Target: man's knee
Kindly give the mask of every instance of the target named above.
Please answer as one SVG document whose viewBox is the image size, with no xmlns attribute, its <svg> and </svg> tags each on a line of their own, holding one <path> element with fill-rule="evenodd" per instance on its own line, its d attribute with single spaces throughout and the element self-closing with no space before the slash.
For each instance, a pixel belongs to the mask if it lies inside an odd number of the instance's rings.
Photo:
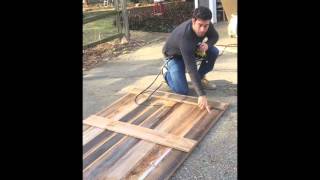
<svg viewBox="0 0 320 180">
<path fill-rule="evenodd" d="M 219 49 L 217 47 L 213 46 L 209 48 L 209 56 L 216 58 L 218 57 L 219 53 Z"/>
</svg>

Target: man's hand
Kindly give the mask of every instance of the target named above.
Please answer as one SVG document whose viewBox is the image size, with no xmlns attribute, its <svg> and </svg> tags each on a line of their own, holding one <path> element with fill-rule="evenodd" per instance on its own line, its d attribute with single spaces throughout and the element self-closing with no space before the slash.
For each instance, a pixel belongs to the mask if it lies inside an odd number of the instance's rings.
<svg viewBox="0 0 320 180">
<path fill-rule="evenodd" d="M 206 108 L 206 109 L 210 114 L 211 112 L 210 107 L 208 103 L 207 98 L 206 96 L 199 96 L 198 99 L 198 105 L 200 108 L 201 109 Z"/>
<path fill-rule="evenodd" d="M 208 45 L 205 43 L 201 43 L 199 47 L 199 48 L 202 52 L 206 52 L 208 49 Z"/>
</svg>

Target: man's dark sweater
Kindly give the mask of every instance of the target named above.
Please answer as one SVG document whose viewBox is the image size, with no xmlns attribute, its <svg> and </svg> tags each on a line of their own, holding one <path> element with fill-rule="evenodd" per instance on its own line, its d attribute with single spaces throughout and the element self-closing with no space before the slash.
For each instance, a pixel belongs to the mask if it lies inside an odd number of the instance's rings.
<svg viewBox="0 0 320 180">
<path fill-rule="evenodd" d="M 201 38 L 197 37 L 192 28 L 192 23 L 191 19 L 184 22 L 177 27 L 172 31 L 163 48 L 163 53 L 166 57 L 171 56 L 182 56 L 185 66 L 189 74 L 194 87 L 196 92 L 199 96 L 206 95 L 201 84 L 201 80 L 197 70 L 196 60 L 195 53 L 198 47 L 197 48 L 198 43 L 203 41 L 204 37 L 206 37 L 208 38 L 207 45 L 208 43 L 208 48 L 212 47 L 218 40 L 219 36 L 212 23 L 210 23 L 208 30 L 205 36 Z"/>
</svg>

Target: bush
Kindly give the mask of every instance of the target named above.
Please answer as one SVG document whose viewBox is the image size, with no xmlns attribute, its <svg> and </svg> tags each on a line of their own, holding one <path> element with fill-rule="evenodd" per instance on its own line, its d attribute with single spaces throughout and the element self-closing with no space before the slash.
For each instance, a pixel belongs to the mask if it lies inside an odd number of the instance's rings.
<svg viewBox="0 0 320 180">
<path fill-rule="evenodd" d="M 193 3 L 188 3 L 184 2 L 186 3 L 172 3 L 166 6 L 165 8 L 165 12 L 164 14 L 160 16 L 155 16 L 151 14 L 153 13 L 147 12 L 131 14 L 129 16 L 129 26 L 130 30 L 138 30 L 156 32 L 170 32 L 177 26 L 181 23 L 188 19 L 192 18 Z"/>
</svg>

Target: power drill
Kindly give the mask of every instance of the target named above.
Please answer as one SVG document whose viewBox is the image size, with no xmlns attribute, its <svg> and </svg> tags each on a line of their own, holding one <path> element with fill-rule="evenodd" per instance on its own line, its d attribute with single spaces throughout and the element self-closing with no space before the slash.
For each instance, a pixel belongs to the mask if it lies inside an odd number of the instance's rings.
<svg viewBox="0 0 320 180">
<path fill-rule="evenodd" d="M 198 49 L 196 51 L 196 55 L 202 58 L 206 57 L 206 52 L 205 51 L 201 51 L 199 48 L 202 43 L 206 43 L 208 40 L 208 38 L 206 37 L 201 41 L 203 42 L 199 42 L 197 45 Z"/>
</svg>

